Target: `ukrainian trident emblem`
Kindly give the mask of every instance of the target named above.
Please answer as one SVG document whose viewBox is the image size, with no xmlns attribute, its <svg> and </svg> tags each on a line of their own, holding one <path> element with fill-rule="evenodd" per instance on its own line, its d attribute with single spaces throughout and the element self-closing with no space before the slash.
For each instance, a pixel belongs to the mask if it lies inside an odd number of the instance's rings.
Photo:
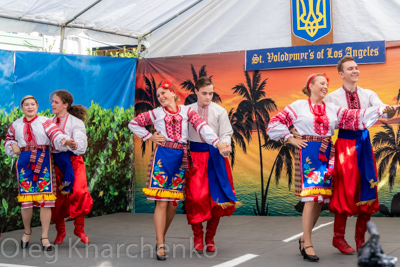
<svg viewBox="0 0 400 267">
<path fill-rule="evenodd" d="M 292 0 L 292 22 L 293 34 L 298 37 L 306 40 L 310 42 L 313 42 L 327 35 L 332 30 L 331 13 L 331 9 L 330 0 Z"/>
</svg>

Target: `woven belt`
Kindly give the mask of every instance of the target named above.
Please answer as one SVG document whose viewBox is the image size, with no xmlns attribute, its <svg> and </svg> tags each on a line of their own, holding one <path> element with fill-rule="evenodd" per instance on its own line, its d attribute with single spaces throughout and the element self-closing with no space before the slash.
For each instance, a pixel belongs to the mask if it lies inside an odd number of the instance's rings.
<svg viewBox="0 0 400 267">
<path fill-rule="evenodd" d="M 30 151 L 39 150 L 49 150 L 49 146 L 47 145 L 39 145 L 35 146 L 28 146 L 22 147 L 20 148 L 22 152 Z"/>
</svg>

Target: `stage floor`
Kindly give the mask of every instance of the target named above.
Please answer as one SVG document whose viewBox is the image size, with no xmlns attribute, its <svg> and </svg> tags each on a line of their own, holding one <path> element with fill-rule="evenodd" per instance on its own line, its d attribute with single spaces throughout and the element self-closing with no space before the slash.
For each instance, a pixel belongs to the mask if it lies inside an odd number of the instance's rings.
<svg viewBox="0 0 400 267">
<path fill-rule="evenodd" d="M 282 267 L 293 266 L 309 266 L 313 263 L 303 260 L 298 249 L 298 235 L 301 231 L 301 217 L 274 217 L 234 216 L 222 219 L 215 240 L 218 248 L 217 253 L 198 254 L 193 251 L 191 228 L 187 224 L 185 215 L 176 215 L 166 237 L 166 243 L 169 247 L 168 258 L 164 263 L 155 259 L 154 247 L 156 242 L 153 220 L 153 214 L 118 213 L 99 217 L 90 218 L 86 220 L 86 231 L 92 242 L 87 246 L 79 241 L 77 237 L 73 235 L 73 221 L 66 222 L 67 234 L 63 244 L 55 247 L 52 252 L 43 253 L 39 248 L 41 234 L 39 227 L 33 228 L 29 250 L 20 250 L 19 243 L 24 230 L 3 233 L 0 239 L 0 266 L 61 266 L 65 267 L 74 266 L 112 266 L 116 267 L 129 266 L 231 266 L 278 266 Z M 317 226 L 313 234 L 313 243 L 320 260 L 318 264 L 325 266 L 357 266 L 357 255 L 343 255 L 331 245 L 333 230 L 333 217 L 323 217 L 318 220 Z M 400 218 L 380 218 L 372 218 L 377 225 L 380 235 L 380 242 L 385 253 L 400 259 Z M 346 238 L 350 245 L 355 249 L 354 232 L 356 218 L 349 218 L 348 222 Z M 49 238 L 52 243 L 57 233 L 51 224 Z"/>
</svg>

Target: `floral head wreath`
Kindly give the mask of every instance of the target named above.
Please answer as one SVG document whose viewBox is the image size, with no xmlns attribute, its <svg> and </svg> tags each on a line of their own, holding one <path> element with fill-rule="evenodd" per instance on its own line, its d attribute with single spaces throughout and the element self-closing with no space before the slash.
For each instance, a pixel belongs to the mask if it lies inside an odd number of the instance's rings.
<svg viewBox="0 0 400 267">
<path fill-rule="evenodd" d="M 313 74 L 308 77 L 306 87 L 309 92 L 310 90 L 310 88 L 309 87 L 311 82 L 314 78 L 315 77 L 318 75 L 320 75 L 324 76 L 327 80 L 328 84 L 329 83 L 329 79 L 326 74 L 327 73 L 316 73 L 318 74 Z"/>
<path fill-rule="evenodd" d="M 167 81 L 166 81 L 162 82 L 162 83 L 159 88 L 167 89 L 174 93 L 174 91 L 171 86 L 172 85 L 171 82 Z"/>
</svg>

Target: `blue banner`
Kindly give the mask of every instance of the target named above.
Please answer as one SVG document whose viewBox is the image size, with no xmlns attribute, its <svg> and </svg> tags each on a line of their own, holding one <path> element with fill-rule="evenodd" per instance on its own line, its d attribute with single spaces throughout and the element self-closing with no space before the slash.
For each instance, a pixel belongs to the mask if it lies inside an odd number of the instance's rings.
<svg viewBox="0 0 400 267">
<path fill-rule="evenodd" d="M 4 109 L 9 110 L 14 107 L 14 97 L 15 99 L 14 90 L 14 52 L 0 50 L 0 110 Z"/>
<path fill-rule="evenodd" d="M 371 42 L 366 42 L 348 43 L 321 45 L 278 48 L 252 50 L 246 51 L 246 71 L 287 68 L 336 65 L 341 58 L 346 55 L 352 56 L 358 64 L 377 63 L 385 63 L 385 41 L 373 41 Z"/>
<path fill-rule="evenodd" d="M 89 107 L 92 101 L 99 104 L 104 108 L 110 109 L 116 106 L 127 108 L 134 105 L 135 89 L 135 76 L 137 59 L 131 58 L 115 58 L 109 57 L 56 54 L 37 52 L 8 52 L 15 53 L 15 68 L 14 72 L 8 72 L 7 77 L 0 77 L 0 85 L 6 82 L 12 81 L 12 88 L 10 84 L 6 92 L 3 86 L 1 90 L 6 93 L 0 101 L 0 108 L 6 108 L 6 112 L 15 106 L 19 106 L 19 103 L 23 96 L 28 95 L 33 95 L 38 99 L 39 105 L 39 112 L 47 109 L 51 107 L 49 96 L 51 92 L 60 89 L 68 90 L 74 97 L 74 104 L 79 104 Z M 4 61 L 6 57 L 0 54 L 0 62 Z M 14 60 L 11 65 L 14 69 Z M 11 101 L 15 104 L 10 106 Z M 13 89 L 14 94 L 10 93 Z"/>
</svg>

